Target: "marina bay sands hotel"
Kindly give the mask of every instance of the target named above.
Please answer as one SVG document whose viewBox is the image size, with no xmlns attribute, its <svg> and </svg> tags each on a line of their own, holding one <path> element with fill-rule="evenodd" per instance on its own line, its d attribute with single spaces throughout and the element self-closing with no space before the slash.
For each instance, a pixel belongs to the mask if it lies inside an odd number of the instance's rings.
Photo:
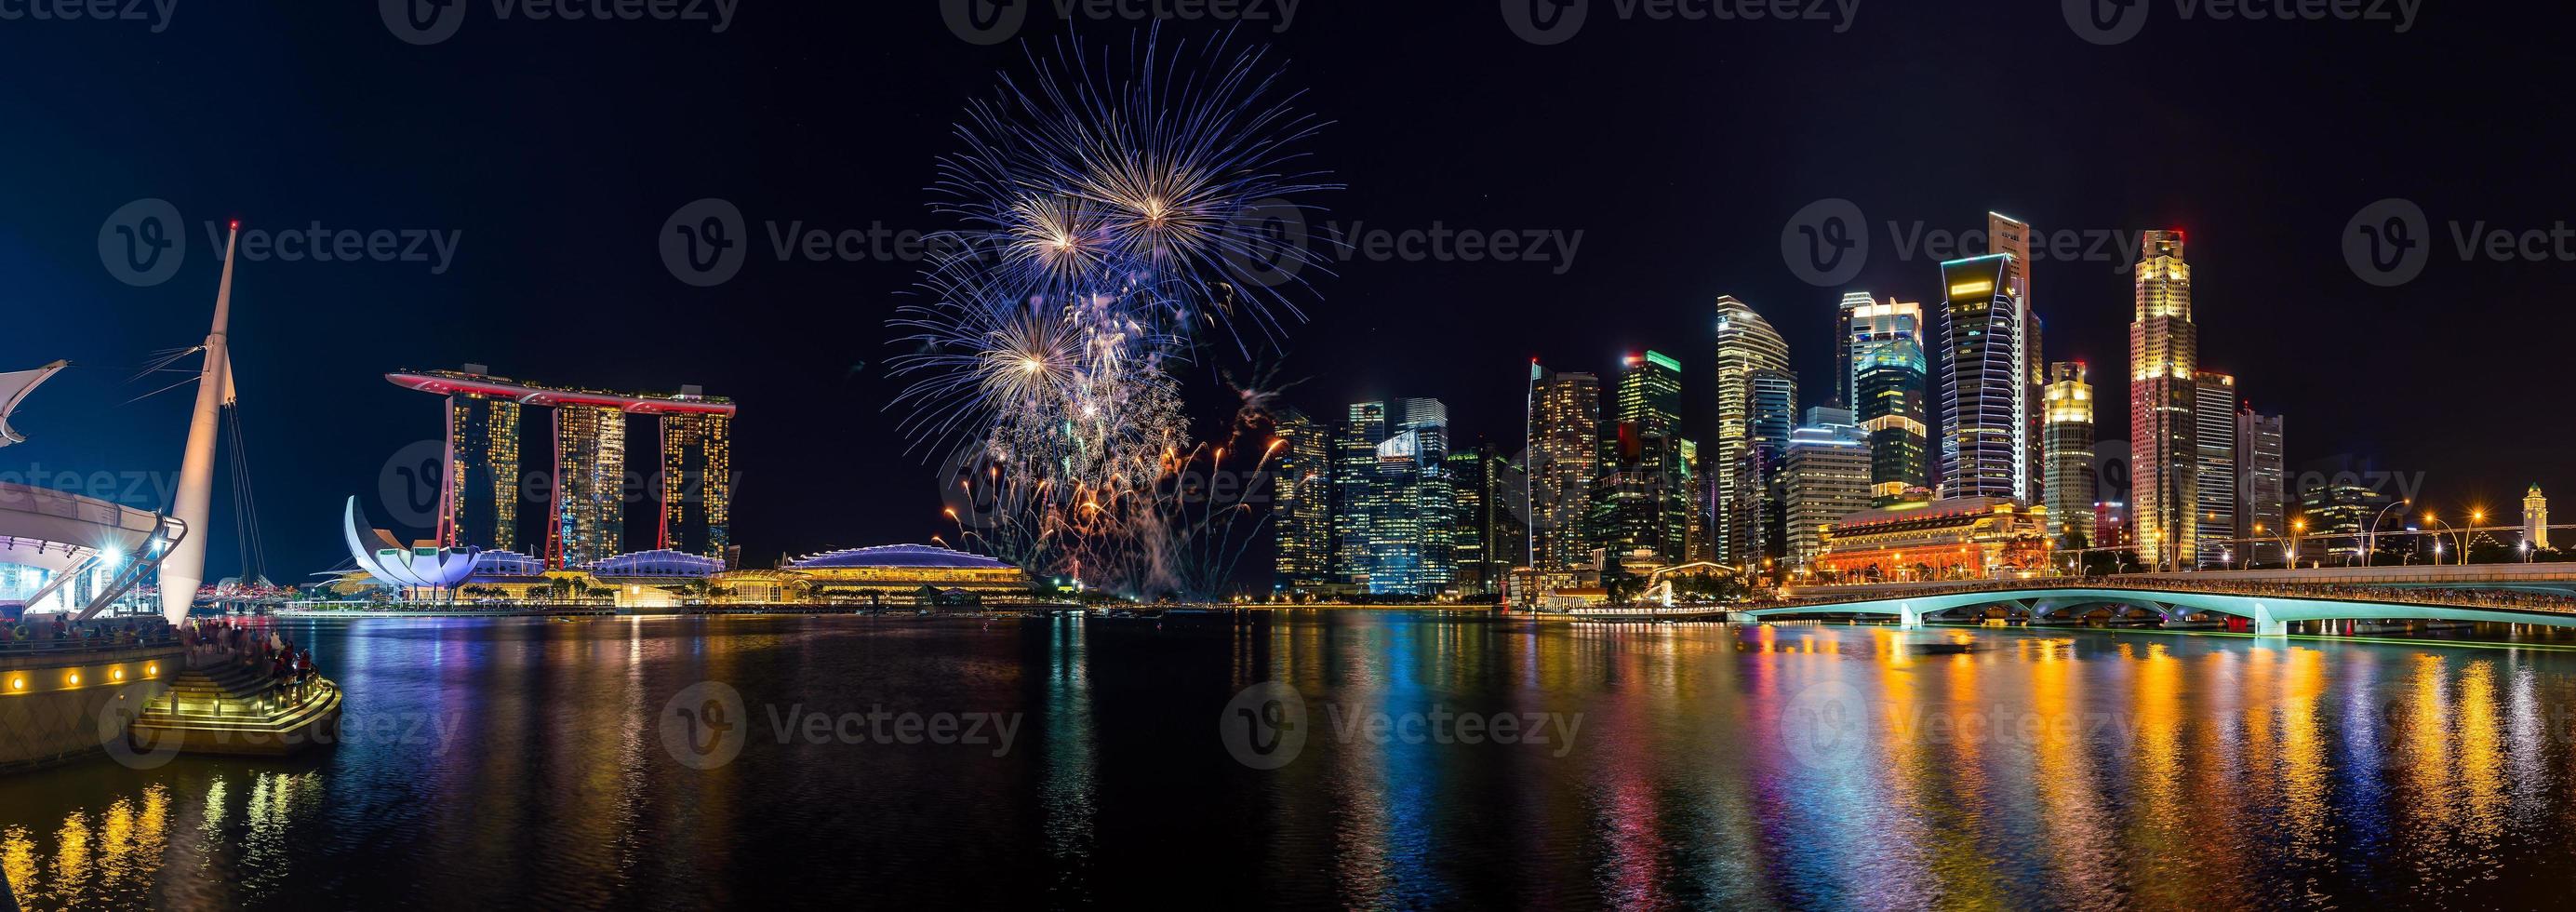
<svg viewBox="0 0 2576 912">
<path fill-rule="evenodd" d="M 629 551 L 624 539 L 628 493 L 627 422 L 629 415 L 658 419 L 659 471 L 643 486 L 653 491 L 658 512 L 658 549 L 699 555 L 731 563 L 729 532 L 731 490 L 730 427 L 737 405 L 686 386 L 677 394 L 641 394 L 540 386 L 491 375 L 479 364 L 457 371 L 438 370 L 387 374 L 394 385 L 446 397 L 446 441 L 435 539 L 444 547 L 521 552 L 520 506 L 540 494 L 521 472 L 522 411 L 526 406 L 553 410 L 553 463 L 542 554 L 549 568 L 579 568 Z"/>
</svg>

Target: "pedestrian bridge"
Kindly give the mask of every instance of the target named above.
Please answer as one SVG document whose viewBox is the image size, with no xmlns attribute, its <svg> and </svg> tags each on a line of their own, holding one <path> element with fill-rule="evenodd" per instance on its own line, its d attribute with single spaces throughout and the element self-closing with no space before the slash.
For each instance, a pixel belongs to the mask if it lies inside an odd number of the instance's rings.
<svg viewBox="0 0 2576 912">
<path fill-rule="evenodd" d="M 2238 579 L 2203 573 L 2195 579 L 2145 577 L 1917 585 L 1893 588 L 1837 587 L 1832 591 L 1811 591 L 1789 601 L 1738 612 L 1756 620 L 1825 615 L 1874 615 L 1891 617 L 1910 627 L 1929 620 L 1981 618 L 1998 608 L 2008 617 L 2039 621 L 2079 617 L 2107 608 L 2117 616 L 2146 615 L 2174 622 L 2205 614 L 2245 618 L 2257 634 L 2284 634 L 2290 622 L 2353 620 L 2440 620 L 2576 627 L 2576 599 L 2518 579 L 2476 580 L 2473 573 L 2441 574 L 2448 579 L 2387 579 L 2342 578 L 2334 582 Z"/>
</svg>

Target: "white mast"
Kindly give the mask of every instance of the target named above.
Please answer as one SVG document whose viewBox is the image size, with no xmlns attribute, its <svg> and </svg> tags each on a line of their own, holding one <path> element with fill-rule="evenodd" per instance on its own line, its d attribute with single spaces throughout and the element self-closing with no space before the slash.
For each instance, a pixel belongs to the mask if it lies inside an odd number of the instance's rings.
<svg viewBox="0 0 2576 912">
<path fill-rule="evenodd" d="M 204 346 L 204 361 L 177 489 L 174 515 L 189 531 L 163 560 L 160 581 L 160 595 L 165 616 L 175 624 L 185 618 L 204 579 L 211 495 L 221 408 L 231 402 L 227 332 L 238 229 L 238 220 L 231 223 L 212 324 Z"/>
</svg>

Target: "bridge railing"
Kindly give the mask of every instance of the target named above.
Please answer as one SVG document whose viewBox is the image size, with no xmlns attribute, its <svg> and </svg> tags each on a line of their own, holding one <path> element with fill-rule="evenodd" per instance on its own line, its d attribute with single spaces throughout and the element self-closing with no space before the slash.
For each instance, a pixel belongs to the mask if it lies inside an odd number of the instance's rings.
<svg viewBox="0 0 2576 912">
<path fill-rule="evenodd" d="M 1842 593 L 1816 598 L 1795 598 L 1754 603 L 1754 609 L 1818 607 L 1989 592 L 2008 592 L 2044 595 L 2052 591 L 2114 590 L 2147 593 L 2181 593 L 2418 605 L 2455 608 L 2478 608 L 2576 614 L 2576 597 L 2520 590 L 2420 588 L 2366 585 L 2112 577 L 2089 580 L 2042 579 L 2019 581 L 1990 581 L 1876 594 Z"/>
</svg>

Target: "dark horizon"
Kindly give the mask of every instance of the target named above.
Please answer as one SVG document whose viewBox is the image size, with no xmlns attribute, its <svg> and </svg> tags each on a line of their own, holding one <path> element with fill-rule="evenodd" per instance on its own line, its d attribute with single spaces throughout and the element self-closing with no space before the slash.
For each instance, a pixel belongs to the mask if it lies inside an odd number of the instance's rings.
<svg viewBox="0 0 2576 912">
<path fill-rule="evenodd" d="M 1683 363 L 1685 427 L 1705 440 L 1714 421 L 1709 308 L 1721 293 L 1744 299 L 1789 337 L 1805 406 L 1825 401 L 1832 308 L 1848 288 L 1937 304 L 1939 252 L 1915 233 L 1980 229 L 1990 209 L 2085 239 L 2152 228 L 2189 230 L 2204 367 L 2234 373 L 2257 410 L 2286 415 L 2290 470 L 2344 458 L 2422 479 L 2425 501 L 2455 516 L 2472 503 L 2510 517 L 2527 485 L 2568 490 L 2570 429 L 2527 414 L 2561 371 L 2537 350 L 2573 263 L 2554 237 L 2540 263 L 2458 251 L 2459 231 L 2558 229 L 2572 180 L 2555 163 L 2553 66 L 2541 55 L 2497 51 L 2558 25 L 2563 14 L 2488 8 L 2426 10 L 2402 33 L 2393 22 L 2176 21 L 2163 6 L 2133 41 L 2089 42 L 2049 4 L 2011 11 L 1860 6 L 1851 22 L 1644 21 L 1596 3 L 1580 32 L 1556 45 L 1526 42 L 1494 7 L 1368 9 L 1305 4 L 1284 32 L 1248 23 L 1233 40 L 1269 45 L 1300 110 L 1333 122 L 1307 150 L 1340 183 L 1315 229 L 1583 233 L 1572 262 L 1341 262 L 1312 281 L 1277 367 L 1289 403 L 1326 417 L 1353 401 L 1422 396 L 1448 403 L 1454 440 L 1519 447 L 1521 376 L 1529 359 L 1610 376 L 1621 354 L 1652 347 Z M 480 363 L 503 375 L 572 386 L 669 391 L 689 383 L 738 401 L 736 538 L 750 567 L 786 554 L 928 539 L 942 528 L 933 469 L 896 437 L 887 320 L 916 277 L 913 261 L 780 262 L 770 254 L 772 228 L 934 230 L 954 223 L 929 211 L 934 160 L 957 147 L 950 124 L 1069 32 L 1091 47 L 1123 46 L 1145 29 L 1121 18 L 1069 27 L 1040 3 L 1012 41 L 971 44 L 927 4 L 803 10 L 744 8 L 718 33 L 709 22 L 497 21 L 479 5 L 450 39 L 415 46 L 365 5 L 309 13 L 179 6 L 163 31 L 125 22 L 0 21 L 22 91 L 0 102 L 18 137 L 0 155 L 23 178 L 0 188 L 0 268 L 17 328 L 0 371 L 69 358 L 78 364 L 25 403 L 0 473 L 175 473 L 187 409 L 184 391 L 122 404 L 167 382 L 124 382 L 154 352 L 202 337 L 219 267 L 206 231 L 237 216 L 247 229 L 453 232 L 449 261 L 337 263 L 244 260 L 237 279 L 234 357 L 272 579 L 285 583 L 340 563 L 339 502 L 376 493 L 387 459 L 439 428 L 432 400 L 385 383 L 384 373 Z M 2094 366 L 2102 441 L 2126 439 L 2127 262 L 2035 263 L 2046 359 Z M 712 288 L 683 285 L 662 264 L 653 237 L 682 205 L 712 196 L 738 204 L 754 236 L 741 274 Z M 165 282 L 129 286 L 102 263 L 101 226 L 120 206 L 167 199 L 189 227 L 184 263 Z M 1784 262 L 1782 233 L 1803 208 L 1848 199 L 1871 224 L 1868 264 L 1847 282 L 1815 286 Z M 2430 261 L 2412 282 L 2380 288 L 2345 261 L 2348 223 L 2386 197 L 2421 206 Z M 1213 362 L 1187 374 L 1207 434 L 1232 405 Z M 232 518 L 219 491 L 211 578 L 233 575 Z M 1222 25 L 1174 21 L 1165 39 L 1207 41 Z"/>
</svg>

